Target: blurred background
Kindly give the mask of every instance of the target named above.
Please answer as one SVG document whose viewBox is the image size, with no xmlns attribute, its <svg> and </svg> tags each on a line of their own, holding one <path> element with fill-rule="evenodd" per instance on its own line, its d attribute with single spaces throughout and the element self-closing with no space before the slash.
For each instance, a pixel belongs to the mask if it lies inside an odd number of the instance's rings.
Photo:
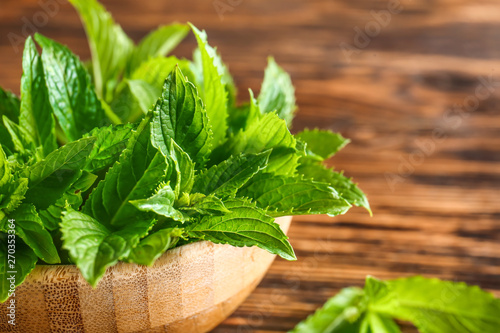
<svg viewBox="0 0 500 333">
<path fill-rule="evenodd" d="M 343 287 L 363 284 L 367 274 L 386 279 L 418 274 L 475 284 L 500 295 L 500 22 L 500 3 L 495 0 L 466 1 L 462 0 L 210 0 L 202 1 L 140 0 L 101 0 L 127 32 L 136 42 L 159 24 L 189 21 L 208 32 L 210 45 L 216 46 L 233 74 L 241 101 L 248 99 L 247 87 L 259 91 L 268 56 L 272 55 L 291 75 L 295 85 L 299 110 L 293 124 L 292 132 L 315 127 L 335 130 L 353 141 L 329 163 L 352 176 L 368 196 L 375 215 L 371 218 L 363 209 L 353 209 L 347 215 L 331 218 L 324 216 L 295 217 L 289 235 L 299 260 L 291 263 L 277 258 L 265 279 L 241 307 L 214 332 L 282 332 L 290 329 Z M 0 86 L 19 94 L 22 48 L 26 35 L 39 32 L 66 44 L 84 60 L 90 56 L 83 28 L 73 8 L 63 0 L 0 0 Z M 173 54 L 190 58 L 196 44 L 191 34 Z M 405 325 L 404 332 L 416 332 L 410 325 Z"/>
</svg>

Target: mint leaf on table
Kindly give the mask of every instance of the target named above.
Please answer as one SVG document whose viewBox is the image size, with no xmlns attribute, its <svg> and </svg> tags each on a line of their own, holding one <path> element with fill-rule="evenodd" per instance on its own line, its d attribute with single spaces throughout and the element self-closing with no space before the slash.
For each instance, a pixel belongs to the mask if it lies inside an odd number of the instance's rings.
<svg viewBox="0 0 500 333">
<path fill-rule="evenodd" d="M 285 72 L 282 68 L 278 66 L 274 59 L 271 56 L 268 60 L 268 65 L 265 71 L 265 76 L 258 99 L 260 107 L 263 113 L 276 112 L 280 118 L 284 119 L 290 127 L 294 113 L 297 108 L 295 104 L 295 90 L 292 84 L 289 74 Z"/>
<path fill-rule="evenodd" d="M 441 333 L 445 332 L 468 333 L 474 332 L 489 333 L 497 332 L 500 324 L 500 300 L 476 286 L 469 286 L 465 284 L 426 278 L 416 276 L 412 277 L 383 281 L 371 277 L 367 277 L 364 289 L 354 288 L 346 288 L 327 302 L 324 306 L 295 327 L 290 333 L 351 332 L 370 333 L 374 332 L 389 333 L 399 333 L 400 329 L 393 319 L 403 320 L 412 322 L 422 333 Z"/>
<path fill-rule="evenodd" d="M 57 201 L 58 198 L 69 189 L 72 184 L 80 177 L 82 168 L 85 166 L 87 158 L 93 147 L 96 138 L 90 137 L 72 142 L 52 152 L 43 160 L 26 169 L 26 176 L 29 180 L 29 188 L 26 194 L 26 201 L 33 204 L 39 209 L 45 209 Z"/>
<path fill-rule="evenodd" d="M 205 104 L 208 116 L 213 131 L 214 147 L 222 143 L 226 135 L 228 114 L 227 109 L 227 93 L 222 78 L 224 74 L 223 68 L 218 64 L 222 63 L 215 49 L 208 45 L 206 31 L 201 31 L 191 25 L 192 30 L 196 37 L 201 55 L 201 59 L 203 78 L 202 84 L 199 84 L 201 96 Z"/>
<path fill-rule="evenodd" d="M 133 48 L 133 43 L 118 24 L 115 23 L 112 17 L 98 1 L 94 0 L 70 0 L 71 4 L 77 9 L 85 28 L 87 35 L 92 56 L 92 63 L 93 77 L 96 89 L 97 95 L 108 103 L 111 100 L 120 74 L 124 71 Z"/>
<path fill-rule="evenodd" d="M 15 220 L 15 226 L 16 233 L 33 251 L 36 255 L 46 263 L 53 264 L 60 263 L 60 259 L 51 235 L 45 228 L 34 206 L 30 204 L 23 204 L 7 217 Z"/>
<path fill-rule="evenodd" d="M 179 228 L 167 228 L 156 231 L 145 238 L 141 240 L 139 244 L 133 249 L 128 258 L 129 261 L 139 264 L 148 266 L 152 266 L 157 259 L 166 251 L 171 248 L 175 247 L 178 241 L 183 234 L 183 229 Z"/>
<path fill-rule="evenodd" d="M 324 333 L 341 332 L 339 333 L 349 332 L 358 333 L 361 326 L 360 314 L 357 307 L 364 298 L 364 293 L 362 289 L 354 287 L 342 289 L 339 293 L 330 299 L 318 310 L 296 326 L 290 333 Z"/>
<path fill-rule="evenodd" d="M 196 87 L 192 83 L 188 82 L 178 67 L 170 75 L 165 82 L 163 89 L 162 95 L 154 107 L 153 112 L 152 128 L 151 132 L 153 145 L 162 151 L 163 155 L 168 155 L 172 139 L 191 157 L 192 161 L 202 166 L 208 157 L 213 141 L 211 126 L 201 99 L 198 95 Z"/>
<path fill-rule="evenodd" d="M 151 197 L 145 199 L 131 200 L 130 203 L 134 206 L 141 211 L 148 212 L 153 212 L 164 217 L 170 218 L 175 221 L 184 222 L 190 218 L 181 212 L 174 208 L 174 205 L 176 197 L 175 193 L 171 187 L 166 184 L 162 184 L 157 190 Z"/>
<path fill-rule="evenodd" d="M 11 289 L 11 284 L 9 279 L 14 275 L 15 277 L 15 282 L 14 284 L 16 287 L 20 285 L 34 268 L 38 258 L 31 248 L 26 245 L 21 239 L 16 238 L 14 246 L 11 239 L 9 244 L 8 234 L 0 233 L 0 302 L 5 302 L 12 292 Z M 14 263 L 13 258 L 15 257 L 15 265 L 13 269 L 10 265 Z M 12 250 L 15 249 L 15 256 L 12 256 Z M 8 273 L 10 272 L 16 272 L 14 273 Z"/>
<path fill-rule="evenodd" d="M 266 167 L 271 151 L 269 150 L 258 154 L 246 154 L 234 155 L 219 164 L 212 167 L 196 176 L 193 191 L 197 193 L 201 193 L 207 195 L 214 195 L 221 198 L 234 196 L 239 189 L 261 170 Z"/>
<path fill-rule="evenodd" d="M 486 292 L 475 286 L 469 286 L 464 283 L 460 283 L 424 278 L 416 275 L 416 277 L 397 279 L 384 282 L 373 278 L 367 278 L 367 296 L 370 301 L 370 310 L 379 313 L 399 319 L 411 321 L 422 333 L 430 333 L 453 332 L 459 333 L 474 332 L 497 332 L 500 325 L 500 299 L 495 298 L 491 293 Z"/>
<path fill-rule="evenodd" d="M 31 36 L 27 38 L 23 55 L 23 75 L 21 79 L 21 104 L 19 122 L 20 126 L 27 132 L 37 147 L 42 147 L 42 158 L 57 149 L 56 135 L 55 130 L 55 122 L 51 105 L 49 99 L 41 57 L 39 55 L 34 42 Z"/>
<path fill-rule="evenodd" d="M 165 157 L 150 143 L 150 130 L 151 114 L 148 114 L 142 121 L 129 140 L 127 147 L 121 155 L 119 159 L 107 173 L 104 179 L 98 185 L 91 194 L 83 207 L 83 212 L 107 226 L 123 226 L 140 217 L 137 210 L 129 201 L 149 198 L 158 185 L 165 180 L 166 173 L 169 166 Z"/>
<path fill-rule="evenodd" d="M 146 221 L 138 219 L 123 227 L 115 230 L 106 228 L 105 226 L 90 216 L 80 212 L 69 209 L 64 214 L 61 225 L 62 238 L 64 242 L 63 247 L 68 250 L 71 258 L 74 261 L 84 277 L 94 288 L 107 270 L 105 269 L 115 264 L 121 259 L 128 257 L 132 250 L 139 242 L 142 237 L 146 236 L 153 224 L 153 220 Z"/>
<path fill-rule="evenodd" d="M 186 36 L 189 31 L 189 27 L 187 25 L 175 23 L 170 25 L 160 27 L 156 30 L 148 34 L 137 46 L 133 51 L 128 62 L 127 71 L 130 74 L 137 70 L 143 63 L 153 58 L 164 56 L 174 49 Z M 163 79 L 167 77 L 166 74 Z"/>
<path fill-rule="evenodd" d="M 208 240 L 214 243 L 223 244 L 230 244 L 237 247 L 250 246 L 257 246 L 271 253 L 280 255 L 283 258 L 289 260 L 295 260 L 296 258 L 292 248 L 288 241 L 286 236 L 272 217 L 266 215 L 265 211 L 257 207 L 248 200 L 238 199 L 230 199 L 224 202 L 226 208 L 231 212 L 221 216 L 203 216 L 198 222 L 187 225 L 185 229 L 189 237 Z"/>
<path fill-rule="evenodd" d="M 298 173 L 303 175 L 306 178 L 313 179 L 316 181 L 328 183 L 332 187 L 335 189 L 340 196 L 352 205 L 363 207 L 371 214 L 371 209 L 366 196 L 351 179 L 345 177 L 342 173 L 336 172 L 331 169 L 326 168 L 323 164 L 313 162 L 301 159 L 301 163 L 297 169 Z"/>
<path fill-rule="evenodd" d="M 345 200 L 327 183 L 318 182 L 298 177 L 277 176 L 269 173 L 263 173 L 253 177 L 247 184 L 238 191 L 238 196 L 253 198 L 259 207 L 265 208 L 270 216 L 276 216 L 318 214 L 327 214 L 331 216 L 342 214 L 348 211 L 351 205 Z"/>
<path fill-rule="evenodd" d="M 105 114 L 100 101 L 94 91 L 90 76 L 78 58 L 66 47 L 50 39 L 39 34 L 35 34 L 35 39 L 41 46 L 43 50 L 42 56 L 45 78 L 49 93 L 49 99 L 53 110 L 60 125 L 68 140 L 73 141 L 78 139 L 95 127 L 103 126 L 106 122 L 105 118 Z"/>
<path fill-rule="evenodd" d="M 343 138 L 340 134 L 329 131 L 316 129 L 312 130 L 307 129 L 295 135 L 297 139 L 302 141 L 306 143 L 306 150 L 308 150 L 310 155 L 319 157 L 321 160 L 325 160 L 331 157 L 350 142 L 350 140 Z"/>
</svg>

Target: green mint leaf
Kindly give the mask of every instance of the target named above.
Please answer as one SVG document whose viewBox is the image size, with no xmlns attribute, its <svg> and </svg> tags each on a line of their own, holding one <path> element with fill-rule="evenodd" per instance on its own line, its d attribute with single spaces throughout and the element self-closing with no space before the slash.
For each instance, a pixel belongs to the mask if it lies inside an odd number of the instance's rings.
<svg viewBox="0 0 500 333">
<path fill-rule="evenodd" d="M 133 73 L 142 64 L 152 58 L 156 58 L 160 56 L 164 56 L 174 49 L 186 36 L 189 31 L 189 26 L 182 24 L 175 23 L 170 25 L 160 27 L 156 30 L 148 34 L 137 46 L 133 51 L 128 66 L 128 74 Z M 165 79 L 166 75 L 162 78 Z"/>
<path fill-rule="evenodd" d="M 22 127 L 18 125 L 5 116 L 3 116 L 3 123 L 9 134 L 13 143 L 15 150 L 22 154 L 24 158 L 29 155 L 29 152 L 36 153 L 36 149 L 32 137 L 29 132 Z"/>
<path fill-rule="evenodd" d="M 280 228 L 279 224 L 275 223 L 273 218 L 269 216 L 263 211 L 247 200 L 239 199 L 232 199 L 225 201 L 225 205 L 231 212 L 221 216 L 204 216 L 197 222 L 186 226 L 186 230 L 189 237 L 204 239 L 220 244 L 228 244 L 239 247 L 248 246 L 257 246 L 271 253 L 280 255 L 283 258 L 289 260 L 295 260 L 296 258 L 292 248 L 287 239 L 287 237 Z"/>
<path fill-rule="evenodd" d="M 363 207 L 371 214 L 370 206 L 365 194 L 364 194 L 352 180 L 346 177 L 341 173 L 339 173 L 327 168 L 319 163 L 314 163 L 310 161 L 304 161 L 304 163 L 300 164 L 296 170 L 307 178 L 313 178 L 315 181 L 327 183 L 337 191 L 340 196 L 352 205 Z"/>
<path fill-rule="evenodd" d="M 303 321 L 298 324 L 290 333 L 326 333 L 337 332 L 341 333 L 348 332 L 359 333 L 361 323 L 355 315 L 353 319 L 353 314 L 359 314 L 358 308 L 364 297 L 364 293 L 362 289 L 353 287 L 343 289 L 335 296 L 331 298 L 319 309 L 313 314 Z"/>
<path fill-rule="evenodd" d="M 3 224 L 6 222 L 6 215 L 14 211 L 21 203 L 25 197 L 25 194 L 28 188 L 28 178 L 21 178 L 15 179 L 11 172 L 10 166 L 4 151 L 0 148 L 0 223 Z M 6 231 L 3 227 L 0 230 Z"/>
<path fill-rule="evenodd" d="M 348 211 L 351 206 L 349 203 L 339 196 L 337 192 L 328 184 L 296 177 L 277 176 L 269 173 L 265 173 L 254 176 L 244 187 L 238 191 L 238 196 L 253 198 L 259 207 L 266 209 L 271 216 L 301 215 L 316 214 L 327 214 L 331 216 L 342 214 Z"/>
<path fill-rule="evenodd" d="M 228 213 L 230 212 L 225 206 L 221 199 L 213 195 L 206 196 L 200 193 L 195 193 L 187 196 L 189 201 L 188 205 L 177 208 L 182 211 L 192 212 L 196 212 L 203 215 L 218 215 Z"/>
<path fill-rule="evenodd" d="M 8 219 L 15 219 L 16 233 L 34 252 L 37 256 L 45 262 L 51 264 L 60 263 L 60 259 L 51 235 L 45 228 L 34 206 L 30 204 L 21 204 L 13 213 L 8 215 Z"/>
<path fill-rule="evenodd" d="M 174 208 L 174 204 L 176 197 L 175 193 L 169 185 L 163 185 L 157 190 L 155 194 L 148 198 L 144 199 L 134 200 L 130 201 L 130 203 L 140 210 L 146 212 L 153 212 L 164 217 L 170 218 L 176 221 L 181 222 L 185 222 L 190 218 L 181 212 Z"/>
<path fill-rule="evenodd" d="M 95 183 L 97 176 L 91 173 L 84 171 L 80 177 L 55 203 L 44 210 L 39 210 L 39 215 L 46 229 L 53 231 L 58 229 L 63 213 L 68 205 L 77 211 L 83 202 L 82 193 L 86 191 Z"/>
<path fill-rule="evenodd" d="M 299 155 L 296 149 L 296 140 L 289 131 L 284 120 L 280 119 L 275 113 L 268 113 L 251 123 L 246 130 L 242 131 L 230 138 L 226 143 L 215 150 L 212 154 L 211 161 L 216 162 L 224 160 L 230 156 L 242 153 L 259 153 L 269 149 L 273 149 L 269 161 L 266 172 L 272 172 L 277 175 L 294 175 L 298 163 Z"/>
<path fill-rule="evenodd" d="M 464 283 L 458 283 L 425 278 L 416 275 L 416 277 L 397 279 L 384 282 L 371 277 L 367 278 L 365 290 L 369 299 L 369 310 L 399 319 L 411 321 L 422 333 L 430 333 L 453 332 L 459 333 L 474 332 L 497 332 L 500 325 L 500 299 L 495 298 L 491 293 L 483 291 L 478 286 L 469 286 Z"/>
<path fill-rule="evenodd" d="M 142 121 L 129 140 L 127 147 L 120 156 L 118 160 L 90 195 L 83 208 L 83 212 L 91 216 L 107 226 L 124 226 L 140 215 L 137 210 L 129 201 L 145 199 L 151 196 L 159 183 L 165 179 L 168 166 L 166 159 L 150 142 L 150 128 L 151 114 L 148 114 Z"/>
<path fill-rule="evenodd" d="M 359 332 L 362 333 L 401 333 L 401 331 L 396 323 L 390 318 L 386 316 L 372 312 L 367 312 L 361 325 Z"/>
<path fill-rule="evenodd" d="M 280 118 L 284 119 L 289 127 L 290 126 L 296 109 L 295 100 L 295 91 L 290 78 L 289 74 L 285 72 L 282 68 L 277 65 L 274 59 L 271 56 L 268 60 L 268 65 L 265 71 L 265 76 L 258 99 L 261 110 L 265 113 L 272 112 L 276 112 Z"/>
<path fill-rule="evenodd" d="M 116 98 L 112 101 L 110 106 L 115 114 L 121 119 L 127 122 L 134 122 L 141 118 L 151 110 L 161 92 L 149 83 L 141 80 L 137 80 L 125 79 L 119 87 Z"/>
<path fill-rule="evenodd" d="M 132 124 L 127 124 L 123 125 L 111 125 L 107 127 L 96 128 L 87 135 L 96 139 L 93 148 L 88 157 L 85 169 L 90 172 L 97 172 L 108 169 L 110 167 L 117 161 L 120 155 L 126 147 L 131 136 L 132 132 L 136 125 Z"/>
<path fill-rule="evenodd" d="M 128 60 L 134 46 L 129 37 L 125 34 L 120 26 L 114 22 L 113 18 L 99 2 L 95 0 L 70 0 L 70 2 L 77 10 L 85 27 L 88 38 L 90 50 L 92 55 L 92 65 L 94 82 L 98 96 L 108 102 L 112 100 L 114 91 L 119 77 L 125 69 Z"/>
<path fill-rule="evenodd" d="M 168 156 L 172 162 L 175 170 L 175 172 L 172 172 L 171 182 L 175 184 L 174 191 L 177 198 L 182 192 L 190 193 L 193 187 L 194 179 L 194 164 L 188 154 L 181 149 L 173 139 L 171 139 L 170 152 Z"/>
<path fill-rule="evenodd" d="M 26 41 L 23 57 L 23 75 L 21 81 L 21 107 L 19 121 L 20 126 L 29 134 L 36 146 L 41 146 L 43 151 L 43 157 L 57 149 L 55 129 L 55 123 L 46 85 L 41 57 L 39 55 L 34 42 L 30 35 Z"/>
<path fill-rule="evenodd" d="M 11 287 L 11 281 L 13 282 L 13 286 L 16 287 L 20 285 L 34 268 L 38 258 L 31 248 L 26 245 L 21 239 L 15 237 L 15 245 L 12 240 L 14 235 L 9 236 L 4 233 L 0 233 L 0 303 L 4 303 L 14 291 Z M 15 268 L 10 267 L 13 263 Z"/>
<path fill-rule="evenodd" d="M 343 138 L 340 134 L 334 133 L 330 131 L 314 129 L 315 130 L 309 130 L 307 129 L 297 134 L 296 133 L 296 138 L 306 143 L 306 149 L 310 151 L 313 155 L 321 157 L 323 160 L 327 159 L 331 157 L 350 142 L 350 140 Z"/>
<path fill-rule="evenodd" d="M 11 171 L 11 169 L 5 153 L 2 146 L 0 146 L 0 189 L 4 189 L 5 186 L 9 184 L 12 178 Z"/>
<path fill-rule="evenodd" d="M 63 247 L 68 250 L 71 258 L 74 261 L 84 277 L 94 288 L 104 274 L 107 268 L 115 264 L 121 259 L 128 257 L 131 251 L 139 242 L 142 237 L 146 236 L 150 229 L 153 221 L 149 221 L 137 220 L 117 230 L 110 230 L 93 218 L 83 213 L 69 209 L 64 213 L 61 225 L 62 238 L 64 242 Z"/>
<path fill-rule="evenodd" d="M 234 196 L 239 189 L 250 180 L 253 176 L 266 167 L 271 151 L 270 150 L 257 154 L 241 154 L 232 156 L 227 160 L 219 164 L 214 166 L 198 175 L 195 180 L 193 192 L 208 195 L 212 194 L 221 198 Z"/>
<path fill-rule="evenodd" d="M 165 229 L 162 229 L 151 234 L 144 238 L 140 242 L 132 251 L 128 258 L 129 261 L 142 265 L 152 266 L 157 259 L 166 251 L 171 248 L 175 247 L 180 237 L 183 233 L 183 229 L 177 228 L 169 228 Z"/>
<path fill-rule="evenodd" d="M 26 201 L 33 204 L 39 209 L 46 209 L 60 198 L 81 175 L 81 171 L 85 165 L 88 156 L 92 150 L 96 138 L 88 137 L 68 144 L 52 152 L 43 160 L 30 167 L 26 172 L 29 179 L 29 188 L 26 194 Z"/>
<path fill-rule="evenodd" d="M 206 107 L 208 117 L 213 130 L 214 142 L 214 146 L 219 145 L 226 138 L 227 122 L 228 115 L 227 110 L 227 93 L 223 80 L 224 72 L 220 65 L 221 61 L 215 49 L 208 45 L 206 32 L 198 29 L 190 24 L 197 40 L 201 55 L 203 74 L 203 84 L 197 83 L 200 88 L 201 95 Z"/>
<path fill-rule="evenodd" d="M 52 108 L 63 131 L 70 141 L 76 140 L 95 127 L 99 127 L 105 124 L 105 115 L 100 101 L 97 97 L 92 84 L 90 77 L 85 68 L 78 58 L 66 47 L 50 39 L 39 34 L 35 34 L 35 39 L 43 48 L 42 56 L 45 78 L 49 93 L 49 98 Z"/>
<path fill-rule="evenodd" d="M 203 165 L 208 156 L 212 143 L 212 134 L 208 120 L 209 121 L 201 100 L 194 85 L 188 82 L 178 67 L 170 75 L 165 82 L 161 98 L 157 102 L 153 110 L 153 118 L 151 134 L 153 145 L 162 151 L 166 157 L 169 153 L 172 138 L 192 159 L 194 163 Z"/>
</svg>

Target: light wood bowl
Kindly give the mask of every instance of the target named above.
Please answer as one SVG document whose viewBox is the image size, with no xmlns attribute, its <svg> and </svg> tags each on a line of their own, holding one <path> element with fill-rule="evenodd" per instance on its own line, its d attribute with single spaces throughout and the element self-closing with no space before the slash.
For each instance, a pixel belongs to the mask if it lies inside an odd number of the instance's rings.
<svg viewBox="0 0 500 333">
<path fill-rule="evenodd" d="M 171 332 L 194 333 L 207 332 L 219 324 L 237 308 L 259 283 L 272 263 L 274 256 L 256 247 L 237 248 L 226 245 L 218 245 L 204 241 L 183 246 L 167 252 L 151 267 L 140 266 L 135 264 L 120 263 L 108 270 L 96 289 L 92 289 L 74 265 L 55 265 L 37 266 L 15 293 L 16 313 L 16 326 L 7 323 L 7 302 L 0 305 L 0 332 L 42 333 L 49 332 L 121 332 Z M 287 233 L 292 217 L 284 217 L 276 220 Z"/>
</svg>

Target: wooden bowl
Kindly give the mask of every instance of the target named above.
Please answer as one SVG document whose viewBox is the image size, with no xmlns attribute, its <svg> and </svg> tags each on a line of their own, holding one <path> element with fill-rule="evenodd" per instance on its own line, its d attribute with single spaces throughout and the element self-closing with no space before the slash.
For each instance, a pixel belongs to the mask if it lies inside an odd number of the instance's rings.
<svg viewBox="0 0 500 333">
<path fill-rule="evenodd" d="M 22 285 L 17 288 L 15 293 L 16 313 L 16 326 L 7 323 L 8 301 L 0 305 L 0 332 L 44 332 L 177 332 L 188 333 L 207 332 L 219 324 L 237 308 L 260 282 L 273 260 L 274 256 L 256 247 L 235 248 L 228 245 L 218 245 L 205 241 L 182 246 L 167 252 L 151 268 L 134 264 L 120 263 L 108 270 L 96 289 L 92 289 L 74 265 L 38 265 Z M 284 217 L 276 220 L 287 233 L 292 217 Z"/>
</svg>

